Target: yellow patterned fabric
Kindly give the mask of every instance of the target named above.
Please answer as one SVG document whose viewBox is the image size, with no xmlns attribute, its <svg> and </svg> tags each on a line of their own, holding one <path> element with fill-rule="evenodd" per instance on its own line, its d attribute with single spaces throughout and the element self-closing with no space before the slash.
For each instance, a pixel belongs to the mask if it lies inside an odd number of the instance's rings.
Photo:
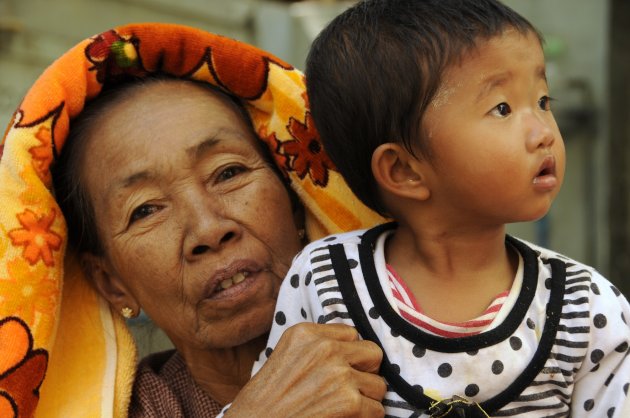
<svg viewBox="0 0 630 418">
<path fill-rule="evenodd" d="M 184 26 L 164 24 L 136 24 L 116 28 L 84 40 L 52 64 L 35 83 L 16 110 L 0 145 L 0 417 L 125 417 L 136 365 L 135 345 L 124 322 L 92 288 L 79 269 L 76 256 L 66 248 L 66 225 L 52 192 L 50 168 L 63 148 L 72 121 L 82 110 L 86 102 L 98 95 L 104 83 L 111 83 L 128 75 L 142 77 L 157 72 L 210 83 L 241 99 L 250 115 L 259 138 L 267 143 L 278 165 L 307 208 L 307 234 L 314 239 L 330 233 L 371 226 L 384 220 L 356 201 L 324 152 L 311 118 L 302 74 L 282 60 L 246 44 Z"/>
</svg>

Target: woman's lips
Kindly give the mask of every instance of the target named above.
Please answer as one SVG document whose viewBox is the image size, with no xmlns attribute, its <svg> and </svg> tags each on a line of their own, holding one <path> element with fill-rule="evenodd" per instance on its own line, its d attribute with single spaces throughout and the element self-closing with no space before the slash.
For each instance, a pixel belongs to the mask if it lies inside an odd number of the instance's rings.
<svg viewBox="0 0 630 418">
<path fill-rule="evenodd" d="M 248 277 L 250 273 L 246 271 L 242 272 L 237 272 L 234 276 L 222 280 L 217 288 L 217 291 L 226 290 L 233 286 L 242 282 Z"/>
<path fill-rule="evenodd" d="M 543 191 L 548 191 L 554 189 L 558 184 L 558 180 L 556 176 L 556 166 L 555 157 L 551 156 L 545 157 L 538 170 L 536 175 L 533 180 L 533 183 L 536 189 Z"/>
<path fill-rule="evenodd" d="M 215 273 L 205 286 L 204 299 L 220 299 L 234 296 L 243 291 L 252 284 L 258 273 L 263 270 L 258 264 L 250 260 L 240 260 L 230 264 L 229 266 Z"/>
<path fill-rule="evenodd" d="M 249 289 L 253 287 L 256 283 L 257 274 L 252 274 L 245 276 L 237 283 L 226 284 L 224 280 L 205 300 L 215 300 L 215 301 L 231 299 L 238 300 L 240 295 L 246 295 Z M 227 288 L 222 286 L 227 285 Z"/>
</svg>

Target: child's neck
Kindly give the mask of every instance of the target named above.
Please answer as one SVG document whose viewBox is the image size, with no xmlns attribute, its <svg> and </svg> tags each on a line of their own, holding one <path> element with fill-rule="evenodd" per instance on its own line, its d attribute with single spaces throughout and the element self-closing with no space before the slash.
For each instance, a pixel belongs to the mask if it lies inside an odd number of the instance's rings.
<svg viewBox="0 0 630 418">
<path fill-rule="evenodd" d="M 404 280 L 424 313 L 433 319 L 445 322 L 460 322 L 473 319 L 482 314 L 499 293 L 510 289 L 518 266 L 518 256 L 505 245 L 505 227 L 487 231 L 472 231 L 454 234 L 427 231 L 417 234 L 410 228 L 401 225 L 388 240 L 386 247 L 386 260 Z"/>
</svg>

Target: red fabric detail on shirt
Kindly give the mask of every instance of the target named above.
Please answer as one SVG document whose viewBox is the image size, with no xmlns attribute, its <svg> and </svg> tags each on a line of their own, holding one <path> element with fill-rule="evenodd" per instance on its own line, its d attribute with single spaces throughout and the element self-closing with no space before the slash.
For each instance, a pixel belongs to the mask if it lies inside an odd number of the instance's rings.
<svg viewBox="0 0 630 418">
<path fill-rule="evenodd" d="M 481 332 L 480 328 L 484 328 L 490 325 L 502 307 L 503 303 L 497 300 L 509 296 L 509 291 L 504 291 L 497 295 L 487 309 L 477 318 L 462 322 L 445 322 L 433 320 L 437 325 L 428 323 L 416 316 L 414 316 L 402 309 L 399 309 L 401 316 L 408 321 L 422 329 L 443 337 L 449 338 L 453 338 L 474 335 Z M 392 286 L 392 293 L 399 307 L 402 305 L 412 309 L 419 314 L 425 315 L 422 310 L 413 294 L 403 280 L 390 265 L 387 265 L 388 277 Z M 449 329 L 448 326 L 463 328 L 466 330 L 460 332 L 455 332 Z M 489 315 L 486 319 L 478 319 Z M 439 327 L 443 324 L 446 327 Z"/>
</svg>

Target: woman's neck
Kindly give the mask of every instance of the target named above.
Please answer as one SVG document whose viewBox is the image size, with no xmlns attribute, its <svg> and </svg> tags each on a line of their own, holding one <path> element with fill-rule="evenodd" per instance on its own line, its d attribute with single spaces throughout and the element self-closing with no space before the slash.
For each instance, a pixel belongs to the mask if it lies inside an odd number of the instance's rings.
<svg viewBox="0 0 630 418">
<path fill-rule="evenodd" d="M 253 364 L 265 346 L 267 338 L 266 334 L 239 346 L 222 349 L 199 350 L 183 347 L 178 349 L 184 360 L 195 382 L 220 404 L 225 405 L 231 402 L 250 379 Z"/>
</svg>

